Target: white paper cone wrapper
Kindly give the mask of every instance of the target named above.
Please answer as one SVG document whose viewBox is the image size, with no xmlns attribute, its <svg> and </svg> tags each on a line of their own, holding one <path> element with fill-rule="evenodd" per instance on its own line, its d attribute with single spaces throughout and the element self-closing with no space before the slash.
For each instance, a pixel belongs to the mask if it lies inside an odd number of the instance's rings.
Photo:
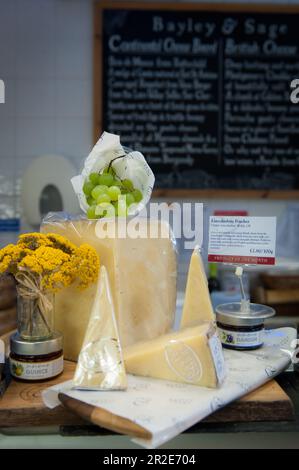
<svg viewBox="0 0 299 470">
<path fill-rule="evenodd" d="M 119 156 L 126 154 L 126 158 L 120 159 L 113 163 L 113 167 L 120 178 L 123 179 L 127 178 L 131 180 L 135 188 L 140 190 L 143 196 L 142 202 L 129 206 L 128 215 L 136 215 L 143 209 L 150 199 L 154 184 L 155 178 L 153 173 L 142 154 L 137 151 L 129 151 L 124 149 L 120 142 L 120 137 L 116 135 L 104 132 L 86 159 L 81 174 L 70 179 L 74 190 L 78 198 L 81 209 L 86 213 L 88 206 L 83 190 L 83 184 L 91 172 L 98 172 L 110 163 L 114 159 Z"/>
<path fill-rule="evenodd" d="M 224 350 L 224 354 L 228 373 L 224 384 L 218 389 L 211 389 L 185 384 L 128 375 L 128 387 L 126 391 L 88 392 L 71 391 L 72 382 L 68 381 L 54 386 L 44 391 L 42 396 L 45 404 L 51 408 L 59 405 L 58 395 L 59 391 L 94 406 L 98 406 L 118 415 L 129 419 L 145 428 L 152 433 L 153 438 L 149 440 L 134 439 L 135 442 L 147 448 L 153 448 L 158 447 L 230 402 L 237 399 L 262 385 L 284 370 L 290 362 L 294 351 L 291 346 L 292 341 L 296 338 L 296 330 L 292 328 L 282 328 L 273 330 L 268 330 L 265 335 L 265 343 L 262 348 L 252 351 L 242 351 Z"/>
</svg>

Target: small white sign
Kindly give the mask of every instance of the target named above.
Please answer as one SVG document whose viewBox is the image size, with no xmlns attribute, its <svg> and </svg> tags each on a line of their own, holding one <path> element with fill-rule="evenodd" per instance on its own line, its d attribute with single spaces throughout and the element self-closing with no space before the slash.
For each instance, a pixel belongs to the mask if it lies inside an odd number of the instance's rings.
<svg viewBox="0 0 299 470">
<path fill-rule="evenodd" d="M 276 233 L 276 217 L 258 217 L 236 216 L 210 216 L 209 227 L 209 237 L 208 262 L 219 262 L 241 264 L 274 265 L 275 261 Z"/>
</svg>

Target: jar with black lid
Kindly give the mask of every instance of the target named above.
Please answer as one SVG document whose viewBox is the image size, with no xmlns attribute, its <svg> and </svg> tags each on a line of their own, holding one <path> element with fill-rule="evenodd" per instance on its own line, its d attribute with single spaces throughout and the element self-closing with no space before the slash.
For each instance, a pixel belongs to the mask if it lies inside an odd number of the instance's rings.
<svg viewBox="0 0 299 470">
<path fill-rule="evenodd" d="M 50 339 L 38 341 L 28 341 L 20 337 L 18 333 L 14 334 L 10 339 L 10 357 L 9 359 L 11 375 L 18 380 L 27 381 L 40 381 L 50 379 L 59 375 L 63 370 L 63 338 L 61 333 L 55 332 Z"/>
<path fill-rule="evenodd" d="M 216 317 L 219 334 L 222 345 L 226 348 L 238 350 L 251 350 L 259 348 L 263 345 L 264 329 L 264 320 L 275 315 L 275 310 L 268 306 L 260 304 L 255 304 L 248 301 L 247 305 L 241 302 L 237 302 L 222 304 L 216 307 Z"/>
</svg>

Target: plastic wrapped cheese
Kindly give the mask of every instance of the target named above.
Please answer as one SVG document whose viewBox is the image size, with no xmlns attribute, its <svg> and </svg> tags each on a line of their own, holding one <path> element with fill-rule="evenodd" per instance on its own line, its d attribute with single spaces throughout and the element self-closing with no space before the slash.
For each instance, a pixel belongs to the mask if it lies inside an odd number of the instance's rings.
<svg viewBox="0 0 299 470">
<path fill-rule="evenodd" d="M 105 266 L 101 266 L 96 293 L 84 339 L 73 380 L 74 388 L 78 389 L 95 390 L 124 390 L 127 386 L 127 382 L 118 331 L 116 323 L 113 301 L 110 288 L 108 275 Z"/>
<path fill-rule="evenodd" d="M 162 221 L 143 218 L 135 218 L 138 222 L 140 237 L 128 236 L 123 236 L 131 219 L 118 219 L 110 220 L 110 228 L 115 229 L 111 236 L 110 231 L 108 237 L 105 229 L 108 219 L 94 220 L 89 220 L 82 218 L 73 219 L 65 213 L 50 213 L 44 220 L 40 228 L 43 233 L 57 233 L 66 237 L 75 244 L 90 243 L 97 251 L 100 258 L 100 264 L 105 266 L 108 272 L 122 348 L 142 340 L 151 339 L 168 332 L 173 325 L 176 301 L 176 278 L 177 273 L 175 244 L 169 225 Z M 95 295 L 96 286 L 92 285 L 81 292 L 73 285 L 56 294 L 55 311 L 55 328 L 64 334 L 64 354 L 67 359 L 76 360 L 80 351 Z"/>
<path fill-rule="evenodd" d="M 223 381 L 225 377 L 225 366 L 221 343 L 216 332 L 215 326 L 211 323 L 206 323 L 201 325 L 184 329 L 164 335 L 149 341 L 143 341 L 124 349 L 124 355 L 126 371 L 132 374 L 179 382 L 186 383 L 214 388 L 220 385 Z"/>
</svg>

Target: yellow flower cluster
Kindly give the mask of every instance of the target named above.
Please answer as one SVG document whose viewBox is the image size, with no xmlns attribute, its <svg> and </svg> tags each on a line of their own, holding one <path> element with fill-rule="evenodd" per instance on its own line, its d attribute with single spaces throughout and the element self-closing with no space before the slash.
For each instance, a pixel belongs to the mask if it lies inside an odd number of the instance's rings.
<svg viewBox="0 0 299 470">
<path fill-rule="evenodd" d="M 0 273 L 4 273 L 7 272 L 11 273 L 15 275 L 18 270 L 18 263 L 26 256 L 31 252 L 23 246 L 10 244 L 0 250 Z"/>
<path fill-rule="evenodd" d="M 39 280 L 41 289 L 55 292 L 77 281 L 79 287 L 84 288 L 96 280 L 99 269 L 99 259 L 97 253 L 91 246 L 84 244 L 78 247 L 61 235 L 53 234 L 30 233 L 21 235 L 16 245 L 11 244 L 0 250 L 0 273 L 6 272 L 15 275 L 19 272 L 26 272 Z"/>
<path fill-rule="evenodd" d="M 99 262 L 98 255 L 94 249 L 90 245 L 86 244 L 82 244 L 77 250 L 77 260 L 76 262 L 78 266 L 79 276 L 79 287 L 83 289 L 87 287 L 89 284 L 95 280 L 94 275 L 95 266 L 98 272 L 99 268 Z"/>
</svg>

